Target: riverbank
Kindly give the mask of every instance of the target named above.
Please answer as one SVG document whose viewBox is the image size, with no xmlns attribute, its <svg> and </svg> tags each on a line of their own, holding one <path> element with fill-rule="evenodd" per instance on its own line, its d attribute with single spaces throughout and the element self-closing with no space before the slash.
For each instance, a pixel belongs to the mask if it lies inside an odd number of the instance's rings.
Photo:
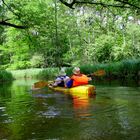
<svg viewBox="0 0 140 140">
<path fill-rule="evenodd" d="M 12 82 L 10 81 L 14 80 L 13 74 L 11 72 L 4 70 L 0 70 L 0 83 L 7 82 Z"/>
<path fill-rule="evenodd" d="M 140 79 L 140 59 L 134 59 L 132 60 L 126 60 L 118 62 L 112 63 L 101 64 L 97 64 L 93 65 L 94 64 L 88 64 L 83 66 L 79 66 L 81 70 L 82 73 L 86 74 L 90 74 L 99 70 L 105 70 L 105 72 L 106 74 L 102 76 L 96 76 L 92 78 L 96 81 L 112 81 L 118 79 L 116 80 L 125 81 L 134 81 L 138 83 L 139 83 Z M 51 67 L 53 68 L 47 68 L 43 69 L 39 68 L 33 69 L 15 70 L 7 71 L 1 70 L 0 73 L 0 79 L 1 83 L 3 81 L 10 80 L 10 82 L 13 78 L 15 79 L 19 79 L 23 78 L 28 79 L 35 79 L 46 80 L 50 80 L 54 79 L 57 75 L 59 71 L 59 68 L 55 68 Z M 66 67 L 66 72 L 68 76 L 71 76 L 73 67 Z"/>
</svg>

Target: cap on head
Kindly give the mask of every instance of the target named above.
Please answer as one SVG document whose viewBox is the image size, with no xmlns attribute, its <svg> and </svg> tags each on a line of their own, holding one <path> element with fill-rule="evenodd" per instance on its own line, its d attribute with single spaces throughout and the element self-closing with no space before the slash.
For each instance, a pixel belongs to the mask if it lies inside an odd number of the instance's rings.
<svg viewBox="0 0 140 140">
<path fill-rule="evenodd" d="M 79 74 L 80 70 L 80 68 L 79 67 L 75 67 L 73 70 L 74 75 L 75 74 Z"/>
<path fill-rule="evenodd" d="M 59 73 L 60 76 L 65 76 L 66 74 L 65 69 L 61 69 Z"/>
</svg>

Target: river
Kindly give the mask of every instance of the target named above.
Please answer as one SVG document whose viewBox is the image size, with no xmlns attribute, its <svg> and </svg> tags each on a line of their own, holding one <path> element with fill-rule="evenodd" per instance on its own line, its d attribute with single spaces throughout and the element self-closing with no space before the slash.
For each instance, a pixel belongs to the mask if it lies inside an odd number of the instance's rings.
<svg viewBox="0 0 140 140">
<path fill-rule="evenodd" d="M 121 86 L 117 84 L 113 85 L 109 84 L 109 85 L 96 84 L 96 95 L 91 97 L 86 98 L 74 97 L 70 95 L 51 91 L 50 89 L 46 89 L 35 93 L 31 91 L 31 86 L 36 80 L 27 80 L 18 80 L 14 81 L 11 85 L 5 84 L 0 86 L 0 139 L 3 140 L 138 140 L 140 136 L 140 87 L 134 86 Z"/>
</svg>

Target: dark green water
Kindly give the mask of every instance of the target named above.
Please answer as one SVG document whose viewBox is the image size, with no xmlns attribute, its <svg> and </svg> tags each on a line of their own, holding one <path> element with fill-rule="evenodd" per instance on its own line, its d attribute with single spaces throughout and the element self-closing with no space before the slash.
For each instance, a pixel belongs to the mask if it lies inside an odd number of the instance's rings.
<svg viewBox="0 0 140 140">
<path fill-rule="evenodd" d="M 102 86 L 104 85 L 96 85 L 96 96 L 91 97 L 83 99 L 77 97 L 75 98 L 69 95 L 53 92 L 48 89 L 44 90 L 40 92 L 39 91 L 34 94 L 30 91 L 31 86 L 34 81 L 28 80 L 29 81 L 22 80 L 14 81 L 12 85 L 1 85 L 0 88 L 0 140 L 138 140 L 140 136 L 140 87 L 130 87 L 114 85 Z"/>
</svg>

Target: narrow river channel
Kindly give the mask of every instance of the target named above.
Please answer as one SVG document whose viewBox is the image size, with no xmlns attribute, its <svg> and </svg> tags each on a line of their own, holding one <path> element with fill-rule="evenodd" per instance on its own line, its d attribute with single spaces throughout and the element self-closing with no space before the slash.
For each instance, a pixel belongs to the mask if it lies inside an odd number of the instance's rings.
<svg viewBox="0 0 140 140">
<path fill-rule="evenodd" d="M 48 88 L 35 92 L 35 93 L 31 91 L 31 86 L 36 80 L 15 80 L 11 85 L 5 84 L 0 86 L 0 140 L 138 140 L 140 137 L 140 87 L 135 86 L 131 86 L 109 85 L 104 85 L 100 84 L 96 85 L 96 95 L 89 97 L 79 97 L 81 96 L 74 97 L 71 95 L 52 91 Z"/>
</svg>

